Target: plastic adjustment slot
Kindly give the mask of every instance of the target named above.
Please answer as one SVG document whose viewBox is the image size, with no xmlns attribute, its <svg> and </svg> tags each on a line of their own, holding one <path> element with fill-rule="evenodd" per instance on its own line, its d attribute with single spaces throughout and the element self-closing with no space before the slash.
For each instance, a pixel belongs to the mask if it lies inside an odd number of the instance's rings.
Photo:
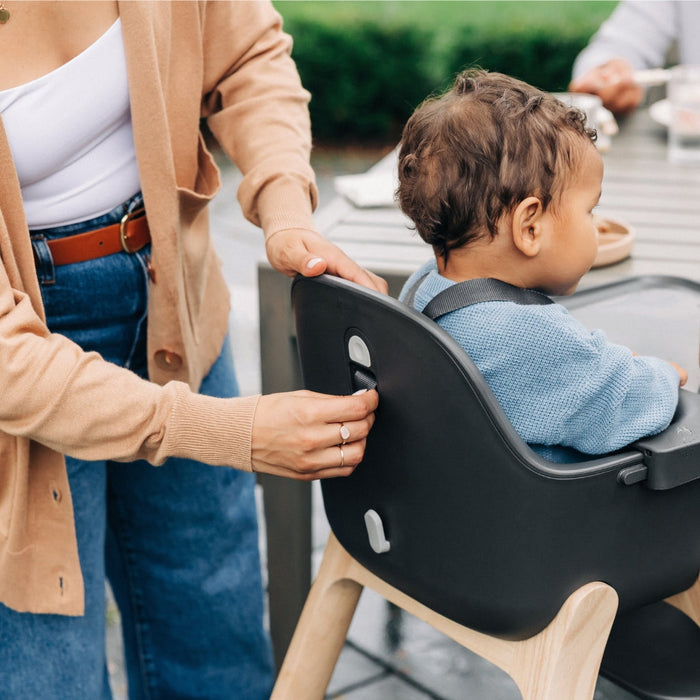
<svg viewBox="0 0 700 700">
<path fill-rule="evenodd" d="M 355 390 L 364 389 L 372 390 L 377 388 L 377 384 L 376 380 L 372 374 L 359 369 L 356 369 L 353 373 L 353 387 Z"/>
<path fill-rule="evenodd" d="M 377 381 L 373 372 L 371 354 L 366 342 L 356 333 L 352 333 L 347 339 L 347 347 L 353 390 L 356 391 L 363 389 L 371 390 L 377 388 Z"/>
</svg>

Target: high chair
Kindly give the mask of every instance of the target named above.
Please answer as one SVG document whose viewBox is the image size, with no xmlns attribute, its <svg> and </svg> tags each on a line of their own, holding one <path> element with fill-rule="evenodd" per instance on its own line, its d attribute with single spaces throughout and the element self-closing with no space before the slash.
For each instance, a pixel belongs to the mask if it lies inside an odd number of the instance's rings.
<svg viewBox="0 0 700 700">
<path fill-rule="evenodd" d="M 332 276 L 295 280 L 292 295 L 305 388 L 332 394 L 349 394 L 363 387 L 377 387 L 381 400 L 363 461 L 351 476 L 322 482 L 324 505 L 332 531 L 320 567 L 273 691 L 272 700 L 313 700 L 323 698 L 363 587 L 368 587 L 508 672 L 526 700 L 582 700 L 592 698 L 604 651 L 603 673 L 642 698 L 700 698 L 700 395 L 683 390 L 676 418 L 666 431 L 614 454 L 575 464 L 553 464 L 536 455 L 518 436 L 470 358 L 437 324 L 397 301 Z M 700 286 L 683 280 L 642 278 L 573 299 L 582 313 L 600 303 L 608 317 L 616 300 L 672 291 L 693 315 L 687 319 L 697 352 Z M 650 304 L 645 302 L 646 316 L 638 323 L 652 324 Z"/>
</svg>

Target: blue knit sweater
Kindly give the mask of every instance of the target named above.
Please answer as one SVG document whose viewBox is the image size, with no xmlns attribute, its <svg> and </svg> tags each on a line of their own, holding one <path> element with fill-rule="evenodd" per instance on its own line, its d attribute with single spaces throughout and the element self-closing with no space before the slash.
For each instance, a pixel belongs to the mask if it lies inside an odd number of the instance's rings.
<svg viewBox="0 0 700 700">
<path fill-rule="evenodd" d="M 679 376 L 670 364 L 657 358 L 636 356 L 628 348 L 608 342 L 602 330 L 589 331 L 561 305 L 521 305 L 510 302 L 483 302 L 446 314 L 437 321 L 464 348 L 484 377 L 518 433 L 534 450 L 552 461 L 567 462 L 585 458 L 582 454 L 599 455 L 619 449 L 639 438 L 660 432 L 668 426 L 674 414 L 678 399 Z M 421 311 L 434 296 L 455 282 L 438 275 L 436 263 L 432 260 L 415 273 L 407 282 L 401 295 L 402 300 L 418 278 L 429 271 L 415 294 L 413 305 Z"/>
</svg>

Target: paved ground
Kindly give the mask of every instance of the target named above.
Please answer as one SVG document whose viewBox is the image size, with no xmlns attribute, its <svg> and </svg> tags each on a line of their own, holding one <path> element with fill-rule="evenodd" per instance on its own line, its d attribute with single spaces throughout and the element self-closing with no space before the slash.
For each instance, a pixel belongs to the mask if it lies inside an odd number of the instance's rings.
<svg viewBox="0 0 700 700">
<path fill-rule="evenodd" d="M 371 591 L 365 591 L 351 627 L 347 643 L 330 684 L 328 698 L 354 700 L 516 700 L 521 697 L 513 682 L 502 672 L 414 618 L 399 614 Z M 231 320 L 234 339 L 234 352 L 242 394 L 254 393 L 260 391 L 256 263 L 265 256 L 260 232 L 241 218 L 234 194 L 239 178 L 234 168 L 226 167 L 223 172 L 224 185 L 212 208 L 212 227 L 234 299 L 234 309 Z M 329 202 L 333 195 L 333 176 L 337 174 L 361 172 L 379 159 L 381 152 L 352 150 L 344 153 L 320 151 L 313 162 L 319 178 L 321 206 Z M 110 674 L 115 700 L 125 700 L 126 694 L 117 611 L 112 603 L 108 613 L 108 653 Z M 317 489 L 314 493 L 314 548 L 317 562 L 320 558 L 328 529 Z M 629 700 L 633 697 L 600 679 L 594 700 Z"/>
</svg>

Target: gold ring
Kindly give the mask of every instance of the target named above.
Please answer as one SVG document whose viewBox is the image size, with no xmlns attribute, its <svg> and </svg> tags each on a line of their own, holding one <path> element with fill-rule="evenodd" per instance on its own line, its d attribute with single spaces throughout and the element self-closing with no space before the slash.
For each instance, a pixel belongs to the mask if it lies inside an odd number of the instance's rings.
<svg viewBox="0 0 700 700">
<path fill-rule="evenodd" d="M 343 424 L 345 423 L 340 423 L 339 432 L 340 432 L 341 444 L 345 445 L 350 436 L 350 430 Z"/>
<path fill-rule="evenodd" d="M 343 449 L 341 445 L 337 445 L 340 451 L 340 463 L 339 467 L 342 468 L 344 467 L 344 453 Z"/>
</svg>

